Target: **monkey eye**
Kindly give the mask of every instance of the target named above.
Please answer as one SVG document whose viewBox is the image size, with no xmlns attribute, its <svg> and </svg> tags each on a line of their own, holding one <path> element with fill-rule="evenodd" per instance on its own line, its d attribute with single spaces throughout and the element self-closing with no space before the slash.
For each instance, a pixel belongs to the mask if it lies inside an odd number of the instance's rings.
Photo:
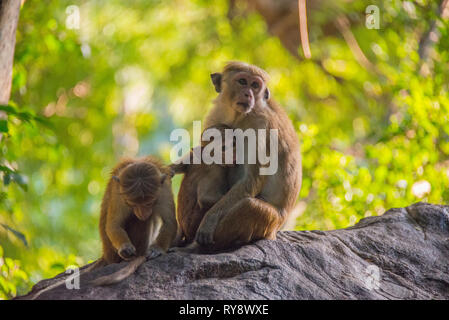
<svg viewBox="0 0 449 320">
<path fill-rule="evenodd" d="M 259 83 L 255 82 L 253 82 L 251 86 L 256 89 L 260 88 L 259 87 Z"/>
<path fill-rule="evenodd" d="M 238 80 L 239 84 L 243 85 L 247 85 L 247 83 L 246 79 L 242 78 L 241 78 Z"/>
</svg>

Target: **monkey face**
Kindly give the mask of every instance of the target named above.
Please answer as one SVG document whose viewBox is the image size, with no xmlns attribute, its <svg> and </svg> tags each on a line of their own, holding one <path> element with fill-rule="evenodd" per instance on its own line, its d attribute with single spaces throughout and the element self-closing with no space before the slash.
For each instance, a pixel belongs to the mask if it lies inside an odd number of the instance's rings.
<svg viewBox="0 0 449 320">
<path fill-rule="evenodd" d="M 144 199 L 126 199 L 125 202 L 132 210 L 134 214 L 138 219 L 142 221 L 146 220 L 152 215 L 153 211 L 154 210 L 152 210 L 157 198 L 155 197 L 150 197 L 152 198 Z"/>
<path fill-rule="evenodd" d="M 221 92 L 222 95 L 229 100 L 227 104 L 240 113 L 248 113 L 257 105 L 262 101 L 269 99 L 269 91 L 262 77 L 246 71 L 238 71 L 240 72 L 231 73 L 228 78 L 227 76 L 225 81 L 222 80 L 222 75 L 218 73 L 211 75 L 211 77 L 217 92 Z M 224 81 L 224 87 L 222 84 Z"/>
</svg>

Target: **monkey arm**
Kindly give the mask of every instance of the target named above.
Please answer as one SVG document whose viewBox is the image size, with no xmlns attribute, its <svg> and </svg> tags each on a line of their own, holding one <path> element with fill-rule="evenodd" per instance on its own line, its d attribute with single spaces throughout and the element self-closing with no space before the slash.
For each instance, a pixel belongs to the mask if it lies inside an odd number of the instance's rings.
<svg viewBox="0 0 449 320">
<path fill-rule="evenodd" d="M 160 248 L 165 252 L 166 252 L 173 242 L 176 236 L 177 232 L 177 224 L 176 219 L 173 211 L 173 216 L 172 218 L 168 218 L 162 219 L 162 225 L 154 244 L 155 245 Z"/>
<path fill-rule="evenodd" d="M 112 244 L 118 251 L 126 244 L 132 245 L 127 233 L 124 228 L 126 220 L 130 214 L 130 209 L 121 201 L 115 201 L 114 205 L 110 205 L 108 209 L 108 213 L 106 221 L 106 233 Z"/>
<path fill-rule="evenodd" d="M 190 152 L 170 165 L 169 164 L 169 169 L 170 169 L 176 174 L 186 173 L 188 170 L 189 166 L 193 164 L 193 158 L 197 156 L 201 156 L 201 146 L 197 146 L 197 147 L 192 148 Z"/>
</svg>

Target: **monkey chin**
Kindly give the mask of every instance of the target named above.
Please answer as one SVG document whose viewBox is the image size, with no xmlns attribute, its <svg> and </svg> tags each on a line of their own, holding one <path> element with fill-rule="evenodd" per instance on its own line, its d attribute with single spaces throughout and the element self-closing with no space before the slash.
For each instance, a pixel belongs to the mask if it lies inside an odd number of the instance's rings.
<svg viewBox="0 0 449 320">
<path fill-rule="evenodd" d="M 150 209 L 146 209 L 144 210 L 136 207 L 136 208 L 133 209 L 133 211 L 135 215 L 140 221 L 144 221 L 148 219 L 152 214 L 152 210 Z"/>
<path fill-rule="evenodd" d="M 234 104 L 234 109 L 239 113 L 243 114 L 247 114 L 251 112 L 254 106 L 254 103 L 242 102 L 238 102 Z"/>
</svg>

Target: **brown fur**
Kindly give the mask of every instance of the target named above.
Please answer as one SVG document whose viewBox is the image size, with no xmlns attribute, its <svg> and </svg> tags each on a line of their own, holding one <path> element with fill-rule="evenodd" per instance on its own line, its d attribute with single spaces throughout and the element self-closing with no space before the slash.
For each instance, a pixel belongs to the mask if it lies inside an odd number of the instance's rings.
<svg viewBox="0 0 449 320">
<path fill-rule="evenodd" d="M 185 251 L 209 250 L 213 251 L 226 249 L 260 239 L 275 239 L 276 233 L 284 223 L 298 196 L 301 184 L 301 159 L 299 141 L 292 124 L 284 110 L 272 99 L 266 86 L 268 78 L 267 73 L 258 67 L 239 62 L 231 62 L 224 69 L 223 74 L 213 74 L 212 78 L 219 95 L 215 101 L 215 105 L 206 118 L 206 127 L 211 127 L 218 124 L 225 125 L 235 129 L 278 129 L 278 171 L 272 176 L 259 175 L 260 164 L 243 164 L 225 168 L 229 191 L 208 210 L 199 213 L 191 207 L 196 206 L 197 195 L 194 185 L 205 176 L 197 170 L 187 171 L 182 183 L 185 187 L 181 189 L 178 198 L 178 216 L 190 221 L 190 230 L 185 231 L 190 235 L 196 233 L 195 242 L 188 246 Z M 238 82 L 242 76 L 249 84 L 245 87 Z M 255 82 L 262 85 L 256 89 L 247 87 Z M 266 147 L 269 151 L 269 136 Z"/>
</svg>

